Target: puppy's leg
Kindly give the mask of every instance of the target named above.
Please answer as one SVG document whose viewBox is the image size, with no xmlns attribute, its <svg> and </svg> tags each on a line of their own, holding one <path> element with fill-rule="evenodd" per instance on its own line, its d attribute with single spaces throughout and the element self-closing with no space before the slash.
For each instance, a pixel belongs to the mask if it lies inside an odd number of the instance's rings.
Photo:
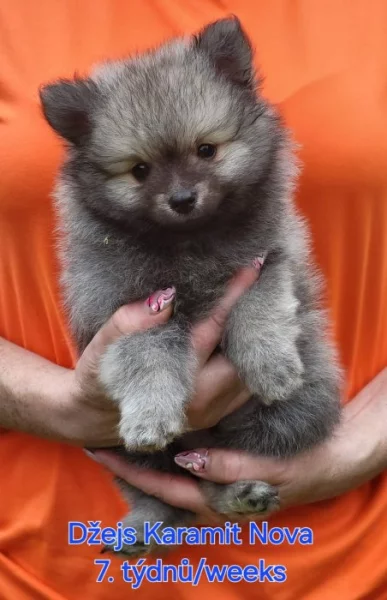
<svg viewBox="0 0 387 600">
<path fill-rule="evenodd" d="M 300 332 L 300 326 L 297 317 L 298 302 L 294 294 L 292 274 L 289 265 L 284 261 L 276 264 L 265 264 L 258 282 L 241 298 L 232 311 L 228 321 L 222 345 L 225 354 L 236 367 L 241 378 L 253 394 L 257 394 L 263 402 L 269 404 L 276 400 L 287 399 L 293 391 L 301 386 L 304 368 L 297 349 L 296 342 Z"/>
<path fill-rule="evenodd" d="M 136 540 L 134 544 L 123 544 L 122 548 L 115 551 L 113 546 L 106 546 L 104 550 L 124 555 L 128 558 L 137 558 L 149 554 L 158 554 L 167 551 L 172 548 L 171 544 L 163 544 L 162 541 L 163 532 L 167 526 L 175 529 L 179 526 L 188 525 L 196 519 L 193 513 L 176 508 L 166 504 L 154 497 L 145 494 L 139 490 L 123 482 L 121 486 L 122 491 L 131 506 L 131 510 L 122 522 L 124 528 L 129 527 L 134 528 L 136 535 Z M 145 529 L 144 523 L 147 523 L 147 531 Z"/>
<path fill-rule="evenodd" d="M 185 407 L 192 393 L 195 370 L 195 362 L 191 348 L 187 331 L 175 321 L 146 331 L 123 337 L 109 347 L 101 362 L 101 380 L 109 396 L 119 404 L 121 415 L 119 431 L 127 450 L 150 450 L 161 449 L 185 431 Z"/>
<path fill-rule="evenodd" d="M 134 558 L 153 553 L 160 553 L 169 549 L 170 545 L 158 543 L 162 537 L 165 526 L 174 528 L 189 524 L 195 520 L 195 515 L 191 512 L 168 505 L 154 496 L 150 496 L 117 477 L 116 482 L 124 499 L 130 508 L 130 512 L 122 519 L 123 527 L 130 527 L 134 529 L 136 534 L 136 540 L 134 544 L 125 543 L 121 549 L 114 550 L 114 545 L 106 546 L 105 550 L 118 554 L 123 554 L 130 558 Z M 165 451 L 152 453 L 129 453 L 122 447 L 117 447 L 112 450 L 128 462 L 144 468 L 172 474 L 182 472 L 174 462 L 173 458 L 176 453 L 176 449 L 173 445 Z M 146 531 L 143 523 L 148 523 L 149 534 L 146 538 Z M 182 473 L 189 478 L 188 473 Z"/>
</svg>

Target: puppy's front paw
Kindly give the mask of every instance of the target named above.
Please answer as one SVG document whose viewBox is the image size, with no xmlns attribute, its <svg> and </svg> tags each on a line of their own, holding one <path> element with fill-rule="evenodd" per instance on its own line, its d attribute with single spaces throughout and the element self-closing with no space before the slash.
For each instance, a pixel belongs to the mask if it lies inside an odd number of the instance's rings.
<svg viewBox="0 0 387 600">
<path fill-rule="evenodd" d="M 225 354 L 235 366 L 241 379 L 253 395 L 257 395 L 262 403 L 269 405 L 278 400 L 285 400 L 298 388 L 303 384 L 304 367 L 299 355 L 295 341 L 299 330 L 295 327 L 273 332 L 269 330 L 265 339 L 262 334 L 254 329 L 239 328 L 239 332 L 234 324 L 233 328 L 228 332 L 222 343 Z"/>
<path fill-rule="evenodd" d="M 183 434 L 185 429 L 185 416 L 182 411 L 174 412 L 170 411 L 167 406 L 164 406 L 161 397 L 157 403 L 153 390 L 153 399 L 149 397 L 130 399 L 122 403 L 121 417 L 119 427 L 119 433 L 128 451 L 145 451 L 153 452 L 163 449 L 175 439 Z M 139 412 L 135 413 L 131 410 L 133 401 L 140 407 Z"/>
<path fill-rule="evenodd" d="M 261 361 L 258 368 L 246 370 L 244 382 L 253 394 L 258 394 L 262 402 L 269 405 L 278 400 L 285 400 L 296 390 L 302 385 L 304 369 L 302 362 L 296 350 L 293 354 L 273 355 L 272 360 Z"/>
<path fill-rule="evenodd" d="M 185 427 L 185 407 L 191 396 L 193 385 L 194 364 L 191 357 L 189 344 L 177 326 L 172 324 L 121 338 L 110 346 L 101 361 L 100 380 L 109 397 L 119 405 L 121 417 L 119 428 L 120 434 L 127 449 L 131 451 L 147 450 L 152 451 L 163 449 L 174 439 L 183 434 Z"/>
</svg>

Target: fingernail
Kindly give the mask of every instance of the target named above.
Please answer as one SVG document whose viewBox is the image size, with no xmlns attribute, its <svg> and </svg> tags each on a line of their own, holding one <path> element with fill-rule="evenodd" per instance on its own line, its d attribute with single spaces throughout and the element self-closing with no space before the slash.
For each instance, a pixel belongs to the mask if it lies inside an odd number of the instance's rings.
<svg viewBox="0 0 387 600">
<path fill-rule="evenodd" d="M 176 295 L 176 291 L 175 287 L 170 287 L 158 291 L 153 294 L 146 300 L 146 304 L 151 314 L 156 314 L 162 311 L 174 302 Z"/>
<path fill-rule="evenodd" d="M 207 463 L 208 455 L 208 449 L 197 451 L 188 451 L 177 454 L 174 458 L 175 463 L 179 466 L 193 472 L 198 472 L 205 471 Z"/>
<path fill-rule="evenodd" d="M 261 254 L 256 256 L 252 263 L 255 269 L 256 268 L 259 272 L 263 265 L 267 255 L 267 253 L 263 253 Z"/>
<path fill-rule="evenodd" d="M 83 449 L 83 452 L 91 459 L 96 462 L 101 463 L 100 459 L 94 453 L 94 452 L 87 449 Z"/>
</svg>

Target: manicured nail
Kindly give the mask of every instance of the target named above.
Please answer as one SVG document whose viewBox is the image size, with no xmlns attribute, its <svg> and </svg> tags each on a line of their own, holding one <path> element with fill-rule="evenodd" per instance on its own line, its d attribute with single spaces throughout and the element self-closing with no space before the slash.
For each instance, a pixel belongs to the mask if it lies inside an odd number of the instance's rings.
<svg viewBox="0 0 387 600">
<path fill-rule="evenodd" d="M 177 454 L 174 458 L 175 463 L 179 466 L 193 472 L 205 471 L 208 457 L 208 449 L 198 451 L 188 451 Z"/>
<path fill-rule="evenodd" d="M 267 255 L 267 253 L 263 253 L 255 257 L 255 258 L 252 263 L 255 269 L 256 268 L 259 272 L 263 265 Z"/>
<path fill-rule="evenodd" d="M 87 449 L 83 449 L 83 451 L 88 457 L 96 462 L 101 463 L 101 462 L 98 457 L 94 454 L 94 452 Z"/>
<path fill-rule="evenodd" d="M 162 311 L 174 302 L 176 295 L 176 291 L 175 287 L 170 287 L 158 291 L 151 295 L 146 301 L 146 306 L 148 307 L 151 314 L 156 314 Z"/>
</svg>

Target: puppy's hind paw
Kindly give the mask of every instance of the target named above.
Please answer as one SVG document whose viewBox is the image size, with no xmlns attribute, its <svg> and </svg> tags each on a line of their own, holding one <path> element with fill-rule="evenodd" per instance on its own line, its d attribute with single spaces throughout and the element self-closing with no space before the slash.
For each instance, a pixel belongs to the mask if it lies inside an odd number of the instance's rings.
<svg viewBox="0 0 387 600">
<path fill-rule="evenodd" d="M 279 498 L 277 490 L 273 487 L 265 482 L 252 480 L 242 480 L 231 484 L 223 485 L 204 484 L 204 489 L 209 500 L 209 504 L 216 512 L 226 515 L 262 515 L 271 513 L 279 508 Z"/>
</svg>

